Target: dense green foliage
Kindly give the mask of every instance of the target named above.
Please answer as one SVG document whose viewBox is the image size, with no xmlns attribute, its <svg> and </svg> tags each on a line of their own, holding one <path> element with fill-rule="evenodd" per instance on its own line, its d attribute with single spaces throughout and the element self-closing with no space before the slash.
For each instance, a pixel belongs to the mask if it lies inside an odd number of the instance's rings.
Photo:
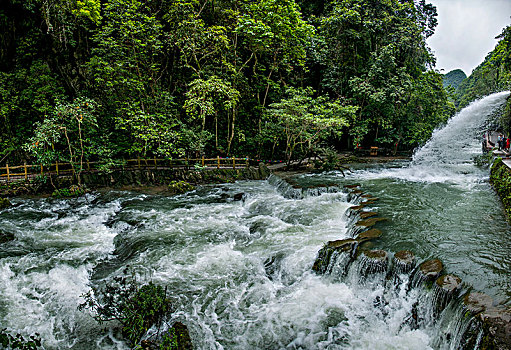
<svg viewBox="0 0 511 350">
<path fill-rule="evenodd" d="M 27 339 L 20 334 L 12 335 L 10 332 L 9 334 L 5 328 L 0 330 L 0 349 L 5 349 L 9 350 L 13 349 L 26 350 L 34 350 L 41 349 L 41 340 L 38 334 L 32 335 Z"/>
<path fill-rule="evenodd" d="M 489 53 L 485 59 L 459 87 L 458 98 L 460 108 L 464 107 L 474 100 L 492 93 L 509 89 L 511 82 L 511 26 L 507 26 L 498 37 L 500 40 L 494 50 Z"/>
<path fill-rule="evenodd" d="M 107 166 L 114 159 L 130 156 L 162 156 L 167 158 L 205 154 L 212 155 L 241 154 L 264 158 L 295 159 L 315 153 L 318 147 L 352 148 L 358 145 L 410 149 L 426 140 L 438 123 L 444 122 L 454 111 L 443 88 L 441 75 L 430 70 L 435 61 L 425 42 L 436 26 L 436 8 L 424 1 L 386 0 L 342 0 L 320 1 L 270 0 L 213 1 L 201 0 L 27 0 L 7 0 L 0 10 L 0 160 L 13 162 L 31 158 L 43 164 L 59 159 L 72 162 L 76 174 L 82 170 L 84 160 L 102 160 Z"/>
<path fill-rule="evenodd" d="M 92 311 L 96 320 L 101 323 L 114 320 L 119 322 L 122 327 L 122 334 L 129 342 L 133 346 L 137 345 L 148 329 L 154 325 L 159 326 L 164 319 L 172 310 L 172 304 L 167 295 L 167 291 L 162 287 L 151 282 L 140 286 L 132 277 L 120 276 L 115 278 L 113 282 L 104 286 L 103 288 L 94 288 L 84 296 L 85 302 L 79 306 L 80 309 L 88 309 Z M 172 344 L 171 339 L 165 339 L 165 342 Z M 168 349 L 173 348 L 169 345 Z"/>
<path fill-rule="evenodd" d="M 500 39 L 494 50 L 489 53 L 484 60 L 460 86 L 457 92 L 457 104 L 461 109 L 472 101 L 492 93 L 511 89 L 511 26 L 507 26 L 497 38 Z M 500 119 L 501 126 L 506 135 L 511 135 L 511 100 L 509 100 Z"/>
<path fill-rule="evenodd" d="M 443 76 L 443 84 L 444 88 L 451 87 L 455 90 L 457 90 L 460 85 L 463 81 L 463 80 L 467 78 L 466 74 L 460 69 L 456 69 L 449 72 Z"/>
<path fill-rule="evenodd" d="M 497 158 L 492 165 L 491 170 L 490 181 L 497 193 L 501 199 L 507 215 L 510 220 L 511 218 L 511 173 L 509 169 L 503 162 L 501 158 Z"/>
</svg>

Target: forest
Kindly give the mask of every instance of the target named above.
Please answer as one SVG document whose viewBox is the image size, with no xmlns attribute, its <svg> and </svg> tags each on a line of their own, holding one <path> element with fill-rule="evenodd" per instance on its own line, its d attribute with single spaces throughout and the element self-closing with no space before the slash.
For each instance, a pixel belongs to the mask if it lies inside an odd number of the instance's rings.
<svg viewBox="0 0 511 350">
<path fill-rule="evenodd" d="M 435 59 L 425 40 L 434 33 L 437 22 L 436 8 L 424 0 L 336 0 L 332 1 L 276 0 L 6 0 L 0 9 L 0 163 L 30 161 L 46 164 L 56 161 L 99 160 L 107 167 L 127 156 L 155 156 L 169 158 L 204 155 L 215 156 L 240 155 L 263 159 L 298 159 L 329 150 L 355 150 L 376 146 L 389 153 L 411 150 L 428 139 L 435 127 L 447 120 L 455 111 L 454 102 L 442 85 L 442 75 L 434 70 Z"/>
</svg>

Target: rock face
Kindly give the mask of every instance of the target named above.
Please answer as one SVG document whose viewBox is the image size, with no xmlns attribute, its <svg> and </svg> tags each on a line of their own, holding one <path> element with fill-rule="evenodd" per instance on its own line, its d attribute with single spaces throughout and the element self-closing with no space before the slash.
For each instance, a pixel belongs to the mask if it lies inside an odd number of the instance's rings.
<svg viewBox="0 0 511 350">
<path fill-rule="evenodd" d="M 5 198 L 0 198 L 0 209 L 4 209 L 9 207 L 12 206 L 11 201 L 10 203 L 9 199 Z"/>
<path fill-rule="evenodd" d="M 480 345 L 480 349 L 492 349 L 507 350 L 511 349 L 511 310 L 507 309 L 490 308 L 491 309 L 484 311 L 480 316 L 482 322 L 483 336 Z"/>
</svg>

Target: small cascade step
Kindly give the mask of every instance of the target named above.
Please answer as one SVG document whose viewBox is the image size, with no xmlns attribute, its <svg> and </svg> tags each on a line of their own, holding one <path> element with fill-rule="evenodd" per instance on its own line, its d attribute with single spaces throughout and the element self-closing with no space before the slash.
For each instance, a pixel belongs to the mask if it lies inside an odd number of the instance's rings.
<svg viewBox="0 0 511 350">
<path fill-rule="evenodd" d="M 388 255 L 386 251 L 382 250 L 370 250 L 363 252 L 360 258 L 361 259 L 360 263 L 359 272 L 360 276 L 367 277 L 370 275 L 386 272 L 388 267 Z"/>
<path fill-rule="evenodd" d="M 462 280 L 457 276 L 451 274 L 443 275 L 436 279 L 433 292 L 434 294 L 434 309 L 436 314 L 439 314 L 447 305 L 452 299 L 456 297 L 461 289 L 462 284 Z"/>
<path fill-rule="evenodd" d="M 412 251 L 407 250 L 403 250 L 394 254 L 393 261 L 392 259 L 393 265 L 393 269 L 395 274 L 405 274 L 409 273 L 414 269 L 416 264 L 416 260 L 415 256 Z"/>
<path fill-rule="evenodd" d="M 368 230 L 363 232 L 358 235 L 356 239 L 360 241 L 365 240 L 375 239 L 380 237 L 382 235 L 382 231 L 377 229 L 373 229 L 375 228 Z"/>
<path fill-rule="evenodd" d="M 442 262 L 438 259 L 431 259 L 420 264 L 413 277 L 411 284 L 412 287 L 416 287 L 420 285 L 425 283 L 432 282 L 437 278 L 438 278 L 443 270 L 443 266 Z"/>
<path fill-rule="evenodd" d="M 318 253 L 318 255 L 312 267 L 312 270 L 319 274 L 323 274 L 327 272 L 328 267 L 332 265 L 332 255 L 336 252 L 337 254 L 342 253 L 348 254 L 349 256 L 353 256 L 359 243 L 359 241 L 355 239 L 342 239 L 344 240 L 329 241 Z"/>
</svg>

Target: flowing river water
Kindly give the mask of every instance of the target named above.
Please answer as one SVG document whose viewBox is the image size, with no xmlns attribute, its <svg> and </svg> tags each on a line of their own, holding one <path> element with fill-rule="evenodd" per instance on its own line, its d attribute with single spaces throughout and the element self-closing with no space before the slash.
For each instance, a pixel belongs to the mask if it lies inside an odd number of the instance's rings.
<svg viewBox="0 0 511 350">
<path fill-rule="evenodd" d="M 360 168 L 343 176 L 338 172 L 298 175 L 293 180 L 305 189 L 294 188 L 275 176 L 266 181 L 246 181 L 229 184 L 205 186 L 183 195 L 170 197 L 127 192 L 93 193 L 77 199 L 12 199 L 14 207 L 0 211 L 0 230 L 14 234 L 14 241 L 0 245 L 0 327 L 25 334 L 40 333 L 45 349 L 128 349 L 111 325 L 98 325 L 88 313 L 77 309 L 90 286 L 105 283 L 121 273 L 128 264 L 141 282 L 150 280 L 168 287 L 177 310 L 168 318 L 188 324 L 196 349 L 457 349 L 456 334 L 449 330 L 458 324 L 453 310 L 437 316 L 428 304 L 433 296 L 422 288 L 409 288 L 407 273 L 399 276 L 399 282 L 389 284 L 383 274 L 362 279 L 355 266 L 345 275 L 314 273 L 311 268 L 324 242 L 351 237 L 353 225 L 349 213 L 354 201 L 343 186 L 359 182 L 363 191 L 380 198 L 370 208 L 389 220 L 377 224 L 384 236 L 372 243 L 374 247 L 392 252 L 409 248 L 421 261 L 434 257 L 440 258 L 448 271 L 456 274 L 476 290 L 487 293 L 503 304 L 511 304 L 511 248 L 510 231 L 501 204 L 488 183 L 488 170 L 474 165 L 472 158 L 481 152 L 481 128 L 493 110 L 503 103 L 508 93 L 498 93 L 475 102 L 451 119 L 445 127 L 436 131 L 431 140 L 414 155 L 413 160 Z M 420 322 L 407 322 L 415 311 L 421 313 Z M 234 194 L 243 193 L 243 200 L 234 200 Z M 306 189 L 327 182 L 328 187 Z"/>
</svg>

